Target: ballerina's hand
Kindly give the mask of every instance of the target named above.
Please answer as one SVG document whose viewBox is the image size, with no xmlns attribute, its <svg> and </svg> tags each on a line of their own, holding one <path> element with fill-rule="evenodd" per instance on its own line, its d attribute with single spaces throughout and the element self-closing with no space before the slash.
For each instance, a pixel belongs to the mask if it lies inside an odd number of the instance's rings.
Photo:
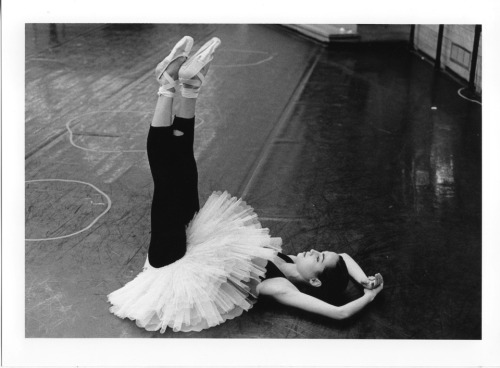
<svg viewBox="0 0 500 368">
<path fill-rule="evenodd" d="M 374 276 L 370 276 L 363 280 L 359 283 L 366 289 L 373 289 L 375 281 L 375 277 Z"/>
<path fill-rule="evenodd" d="M 382 276 L 378 273 L 374 276 L 370 276 L 365 280 L 361 282 L 361 285 L 366 289 L 372 290 L 373 289 L 377 288 L 383 281 L 383 280 Z"/>
<path fill-rule="evenodd" d="M 381 275 L 380 274 L 376 274 L 375 277 L 377 284 L 377 286 L 372 289 L 365 288 L 364 291 L 365 294 L 368 294 L 372 296 L 372 298 L 376 298 L 375 297 L 383 288 L 383 279 Z"/>
</svg>

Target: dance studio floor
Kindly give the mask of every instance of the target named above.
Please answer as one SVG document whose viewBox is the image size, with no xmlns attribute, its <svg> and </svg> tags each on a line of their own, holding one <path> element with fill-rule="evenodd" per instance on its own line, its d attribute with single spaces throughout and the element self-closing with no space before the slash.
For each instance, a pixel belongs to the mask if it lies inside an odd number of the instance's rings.
<svg viewBox="0 0 500 368">
<path fill-rule="evenodd" d="M 310 338 L 481 339 L 481 106 L 462 99 L 456 92 L 463 86 L 446 74 L 434 74 L 433 65 L 401 44 L 376 44 L 324 46 L 276 25 L 26 25 L 26 260 L 26 337 Z M 157 87 L 153 74 L 154 68 L 183 34 L 195 38 L 195 48 L 215 35 L 223 40 L 198 102 L 195 153 L 198 163 L 201 204 L 213 190 L 226 190 L 249 201 L 273 235 L 283 237 L 285 253 L 294 254 L 311 248 L 350 253 L 370 276 L 379 271 L 385 278 L 385 290 L 361 314 L 343 322 L 333 321 L 270 303 L 259 303 L 245 315 L 200 333 L 150 333 L 109 313 L 106 295 L 130 281 L 142 268 L 147 252 L 152 181 L 145 151 L 145 139 L 155 104 Z M 344 302 L 362 295 L 362 290 L 350 282 Z"/>
</svg>

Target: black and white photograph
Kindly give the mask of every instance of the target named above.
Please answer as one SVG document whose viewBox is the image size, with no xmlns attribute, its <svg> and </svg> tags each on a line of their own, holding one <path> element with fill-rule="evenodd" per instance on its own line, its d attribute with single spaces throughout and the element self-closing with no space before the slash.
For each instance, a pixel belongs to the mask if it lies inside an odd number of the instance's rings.
<svg viewBox="0 0 500 368">
<path fill-rule="evenodd" d="M 155 17 L 115 18 L 81 16 L 19 16 L 13 27 L 19 41 L 15 79 L 3 65 L 2 100 L 2 130 L 2 172 L 2 338 L 4 366 L 56 365 L 53 349 L 64 351 L 60 365 L 169 366 L 250 365 L 254 366 L 417 365 L 494 365 L 500 358 L 491 348 L 499 341 L 498 315 L 492 319 L 492 285 L 498 285 L 496 238 L 491 238 L 491 208 L 498 207 L 498 194 L 491 189 L 499 175 L 488 179 L 492 157 L 484 150 L 496 137 L 488 129 L 492 116 L 483 112 L 483 97 L 492 104 L 491 90 L 495 84 L 482 67 L 493 62 L 482 55 L 495 33 L 485 15 L 467 18 L 434 16 L 414 22 L 404 17 L 369 21 L 365 13 L 356 24 L 332 12 L 314 22 L 298 18 L 228 19 L 161 17 L 154 8 Z M 409 349 L 418 350 L 416 364 L 397 355 Z M 229 361 L 228 355 L 240 350 L 249 353 L 249 360 Z M 367 352 L 350 360 L 343 355 L 361 350 Z M 5 125 L 17 125 L 12 141 Z M 15 196 L 7 190 L 18 184 Z"/>
</svg>

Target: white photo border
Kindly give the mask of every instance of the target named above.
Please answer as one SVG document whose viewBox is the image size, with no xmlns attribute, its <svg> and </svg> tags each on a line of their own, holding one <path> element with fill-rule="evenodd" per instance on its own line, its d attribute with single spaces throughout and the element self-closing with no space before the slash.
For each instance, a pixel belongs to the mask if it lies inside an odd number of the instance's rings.
<svg viewBox="0 0 500 368">
<path fill-rule="evenodd" d="M 302 366 L 483 366 L 500 365 L 500 338 L 499 295 L 500 227 L 498 223 L 500 177 L 498 169 L 499 147 L 499 49 L 493 45 L 500 45 L 500 2 L 482 0 L 445 2 L 430 0 L 411 2 L 392 0 L 343 2 L 337 1 L 307 1 L 296 5 L 292 2 L 256 0 L 242 3 L 224 0 L 177 2 L 150 0 L 137 1 L 67 0 L 3 0 L 2 19 L 2 364 L 6 366 Z M 482 340 L 310 340 L 240 339 L 24 339 L 24 205 L 24 84 L 24 42 L 25 23 L 52 23 L 310 23 L 357 24 L 368 23 L 391 24 L 483 24 L 483 242 L 482 253 L 483 261 Z"/>
</svg>

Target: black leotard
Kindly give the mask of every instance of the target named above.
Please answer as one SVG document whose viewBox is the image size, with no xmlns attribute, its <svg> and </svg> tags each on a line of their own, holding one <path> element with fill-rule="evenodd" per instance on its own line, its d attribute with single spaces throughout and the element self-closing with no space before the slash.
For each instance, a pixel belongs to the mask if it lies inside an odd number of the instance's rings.
<svg viewBox="0 0 500 368">
<path fill-rule="evenodd" d="M 286 277 L 273 262 L 269 261 L 266 266 L 266 274 L 262 281 L 273 278 L 282 277 L 286 278 Z M 280 253 L 276 254 L 287 263 L 294 263 L 292 259 L 288 256 L 284 254 Z"/>
</svg>

